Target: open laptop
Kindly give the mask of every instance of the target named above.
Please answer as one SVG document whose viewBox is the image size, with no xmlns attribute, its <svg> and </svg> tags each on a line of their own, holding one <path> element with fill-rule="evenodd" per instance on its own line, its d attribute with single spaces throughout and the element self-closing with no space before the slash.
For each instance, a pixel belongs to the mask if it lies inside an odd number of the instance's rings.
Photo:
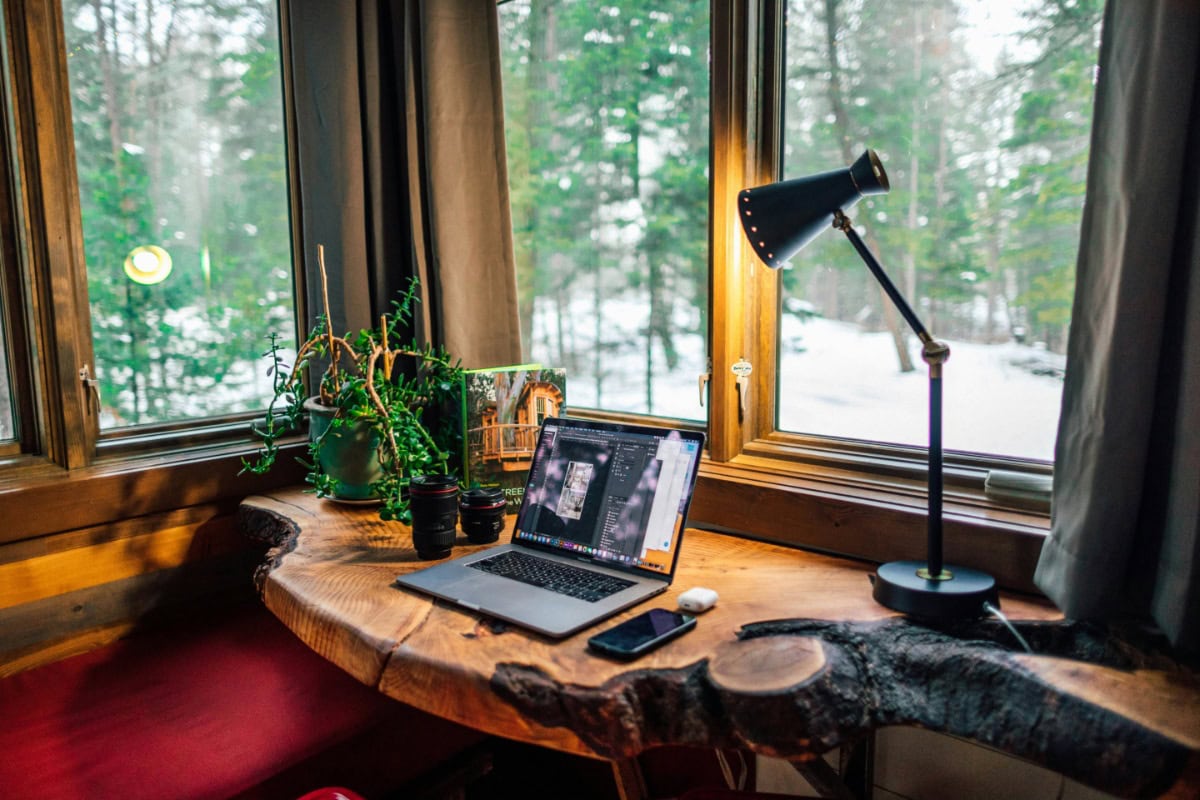
<svg viewBox="0 0 1200 800">
<path fill-rule="evenodd" d="M 667 589 L 673 577 L 704 440 L 703 433 L 613 423 L 551 417 L 543 423 L 510 544 L 464 556 L 398 577 L 396 585 L 414 589 L 554 637 L 564 637 Z"/>
</svg>

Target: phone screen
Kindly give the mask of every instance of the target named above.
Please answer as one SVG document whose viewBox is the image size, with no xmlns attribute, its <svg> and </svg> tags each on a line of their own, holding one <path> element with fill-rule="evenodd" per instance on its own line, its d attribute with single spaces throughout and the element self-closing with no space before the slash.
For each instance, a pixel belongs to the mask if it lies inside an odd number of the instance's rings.
<svg viewBox="0 0 1200 800">
<path fill-rule="evenodd" d="M 648 651 L 695 626 L 695 617 L 667 609 L 652 609 L 590 638 L 588 642 L 590 646 L 607 654 L 624 657 L 631 657 Z"/>
</svg>

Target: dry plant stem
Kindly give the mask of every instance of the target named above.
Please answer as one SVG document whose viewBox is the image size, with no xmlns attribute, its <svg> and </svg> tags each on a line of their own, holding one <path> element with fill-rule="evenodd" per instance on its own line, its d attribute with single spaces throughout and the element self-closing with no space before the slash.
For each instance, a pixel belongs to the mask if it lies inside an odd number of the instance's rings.
<svg viewBox="0 0 1200 800">
<path fill-rule="evenodd" d="M 380 327 L 382 339 L 382 345 L 384 357 L 384 378 L 390 381 L 392 376 L 393 358 L 389 350 L 387 336 L 388 332 L 387 319 L 387 315 L 381 315 L 380 320 Z"/>
<path fill-rule="evenodd" d="M 327 274 L 324 256 L 324 249 L 323 244 L 318 244 L 318 258 L 321 277 L 323 306 L 328 338 L 328 345 L 331 361 L 330 372 L 332 380 L 332 384 L 336 389 L 340 384 L 338 373 L 338 360 L 335 348 L 335 338 L 332 332 L 332 323 L 329 304 Z"/>
<path fill-rule="evenodd" d="M 304 364 L 304 357 L 317 346 L 317 342 L 309 341 L 304 344 L 297 353 L 296 359 L 288 380 L 289 385 L 294 385 Z M 350 345 L 343 338 L 330 336 L 329 340 L 330 344 L 330 358 L 335 364 L 340 358 L 340 352 L 344 351 L 353 357 L 353 351 Z M 333 403 L 324 403 L 329 406 Z M 326 399 L 322 397 L 322 403 Z"/>
<path fill-rule="evenodd" d="M 372 349 L 367 365 L 366 372 L 365 388 L 377 411 L 385 420 L 388 415 L 387 410 L 375 387 L 373 378 L 376 361 L 381 353 L 386 355 L 388 351 L 376 344 Z M 389 425 L 387 440 L 394 464 L 400 464 L 400 457 L 393 433 Z"/>
<path fill-rule="evenodd" d="M 422 353 L 415 351 L 399 349 L 395 350 L 389 350 L 379 345 L 374 345 L 366 366 L 364 387 L 381 417 L 387 418 L 388 413 L 374 385 L 375 365 L 381 354 L 384 358 L 385 364 L 390 365 L 397 356 L 421 357 Z M 426 443 L 433 452 L 441 454 L 441 450 L 422 425 L 416 427 Z M 392 433 L 389 429 L 388 436 L 388 444 L 395 462 L 399 464 L 399 452 Z M 412 410 L 404 407 L 403 412 L 412 415 Z"/>
</svg>

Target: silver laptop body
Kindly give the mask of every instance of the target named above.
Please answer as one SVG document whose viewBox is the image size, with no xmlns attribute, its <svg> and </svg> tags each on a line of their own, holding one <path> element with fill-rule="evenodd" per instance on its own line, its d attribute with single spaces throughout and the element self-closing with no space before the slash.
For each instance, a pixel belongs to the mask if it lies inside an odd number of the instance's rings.
<svg viewBox="0 0 1200 800">
<path fill-rule="evenodd" d="M 542 427 L 510 543 L 466 555 L 398 577 L 395 583 L 554 637 L 564 637 L 667 589 L 673 577 L 704 440 L 703 433 L 567 418 L 547 418 Z M 613 578 L 622 588 L 598 600 L 590 587 L 595 578 L 572 582 L 567 594 L 491 572 L 527 555 Z"/>
</svg>

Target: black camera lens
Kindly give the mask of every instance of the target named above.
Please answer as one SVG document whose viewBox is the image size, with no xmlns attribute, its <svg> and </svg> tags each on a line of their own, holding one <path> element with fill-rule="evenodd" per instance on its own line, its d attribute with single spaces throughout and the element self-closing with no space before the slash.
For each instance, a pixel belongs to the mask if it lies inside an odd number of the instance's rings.
<svg viewBox="0 0 1200 800">
<path fill-rule="evenodd" d="M 464 492 L 459 499 L 459 509 L 462 527 L 470 542 L 474 544 L 483 544 L 495 542 L 504 528 L 507 502 L 501 489 L 495 488 L 476 488 Z"/>
<path fill-rule="evenodd" d="M 419 557 L 428 560 L 444 558 L 449 555 L 455 542 L 458 517 L 458 485 L 454 475 L 424 475 L 412 477 L 409 486 L 409 494 L 413 542 Z"/>
</svg>

